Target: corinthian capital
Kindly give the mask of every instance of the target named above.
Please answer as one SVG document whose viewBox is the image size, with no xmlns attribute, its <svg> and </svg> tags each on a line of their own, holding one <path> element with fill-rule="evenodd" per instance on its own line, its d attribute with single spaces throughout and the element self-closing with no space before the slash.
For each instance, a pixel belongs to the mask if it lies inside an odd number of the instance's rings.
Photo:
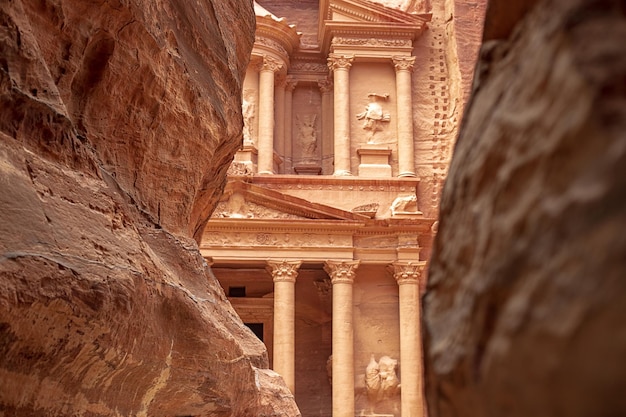
<svg viewBox="0 0 626 417">
<path fill-rule="evenodd" d="M 295 282 L 301 262 L 302 261 L 288 261 L 284 260 L 280 261 L 271 261 L 267 260 L 267 270 L 272 276 L 274 282 Z"/>
<path fill-rule="evenodd" d="M 395 262 L 390 265 L 394 277 L 398 284 L 398 285 L 411 284 L 420 284 L 420 279 L 425 268 L 427 262 Z"/>
<path fill-rule="evenodd" d="M 350 68 L 354 59 L 354 55 L 333 54 L 329 54 L 328 60 L 328 68 L 332 71 L 339 68 L 348 69 Z"/>
<path fill-rule="evenodd" d="M 356 274 L 356 270 L 360 263 L 359 259 L 355 261 L 326 261 L 324 265 L 324 270 L 327 272 L 331 279 L 332 284 L 345 283 L 352 284 L 354 280 Z"/>
<path fill-rule="evenodd" d="M 416 57 L 410 56 L 395 56 L 393 57 L 392 58 L 393 64 L 396 71 L 404 70 L 411 71 L 413 68 L 414 62 L 415 64 Z"/>
<path fill-rule="evenodd" d="M 324 93 L 332 92 L 333 90 L 333 84 L 331 80 L 327 79 L 322 79 L 324 80 L 319 80 L 317 84 L 320 89 L 321 92 Z"/>
<path fill-rule="evenodd" d="M 264 55 L 262 60 L 258 63 L 258 71 L 268 71 L 275 72 L 279 71 L 283 68 L 283 64 L 275 58 L 265 55 Z"/>
</svg>

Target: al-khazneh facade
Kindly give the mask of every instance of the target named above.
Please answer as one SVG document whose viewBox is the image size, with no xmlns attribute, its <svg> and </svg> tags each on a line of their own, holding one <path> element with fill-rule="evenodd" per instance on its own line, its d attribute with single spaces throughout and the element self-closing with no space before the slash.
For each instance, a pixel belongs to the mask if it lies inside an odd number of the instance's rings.
<svg viewBox="0 0 626 417">
<path fill-rule="evenodd" d="M 406 0 L 395 9 L 367 0 L 331 0 L 291 2 L 272 0 L 255 2 L 257 18 L 256 40 L 243 87 L 244 142 L 230 168 L 225 193 L 206 228 L 201 247 L 236 311 L 267 345 L 272 368 L 281 374 L 294 394 L 303 416 L 351 417 L 357 415 L 424 416 L 420 329 L 420 292 L 425 282 L 425 267 L 435 231 L 438 197 L 463 103 L 459 83 L 450 81 L 450 48 L 446 41 L 445 5 Z"/>
</svg>

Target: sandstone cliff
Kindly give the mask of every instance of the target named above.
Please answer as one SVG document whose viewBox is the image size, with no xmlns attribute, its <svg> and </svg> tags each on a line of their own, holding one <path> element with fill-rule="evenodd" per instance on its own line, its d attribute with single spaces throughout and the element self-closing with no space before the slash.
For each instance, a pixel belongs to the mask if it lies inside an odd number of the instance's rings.
<svg viewBox="0 0 626 417">
<path fill-rule="evenodd" d="M 552 0 L 526 1 L 492 0 L 487 15 L 484 43 L 473 93 L 461 130 L 442 198 L 440 225 L 430 269 L 428 291 L 424 299 L 428 407 L 430 417 L 459 416 L 626 416 L 626 323 L 626 115 L 626 11 L 623 0 Z"/>
<path fill-rule="evenodd" d="M 70 0 L 17 0 L 0 2 L 0 316 L 0 415 L 49 416 L 299 415 L 296 406 L 280 378 L 267 368 L 266 348 L 241 324 L 197 249 L 196 242 L 221 190 L 228 164 L 241 139 L 240 89 L 253 40 L 254 18 L 251 3 L 228 0 L 198 2 L 121 0 L 84 1 Z"/>
</svg>

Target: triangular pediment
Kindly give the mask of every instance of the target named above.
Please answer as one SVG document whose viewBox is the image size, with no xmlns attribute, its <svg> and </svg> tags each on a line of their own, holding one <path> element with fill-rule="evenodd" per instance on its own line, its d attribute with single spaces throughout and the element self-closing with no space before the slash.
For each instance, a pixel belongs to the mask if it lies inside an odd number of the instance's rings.
<svg viewBox="0 0 626 417">
<path fill-rule="evenodd" d="M 237 180 L 229 182 L 225 188 L 223 196 L 213 213 L 211 219 L 227 218 L 233 219 L 285 220 L 283 219 L 298 220 L 324 219 L 329 220 L 365 220 L 369 218 L 361 214 L 346 211 L 285 194 L 280 192 Z"/>
</svg>

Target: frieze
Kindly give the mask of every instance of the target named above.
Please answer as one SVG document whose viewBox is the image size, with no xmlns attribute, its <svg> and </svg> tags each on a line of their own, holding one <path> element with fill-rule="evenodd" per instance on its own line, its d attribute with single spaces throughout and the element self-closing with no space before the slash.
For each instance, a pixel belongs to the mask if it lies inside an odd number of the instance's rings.
<svg viewBox="0 0 626 417">
<path fill-rule="evenodd" d="M 352 247 L 352 237 L 348 235 L 316 234 L 308 233 L 299 234 L 291 233 L 253 232 L 231 232 L 233 233 L 214 231 L 209 230 L 204 234 L 203 241 L 203 246 L 214 246 L 265 247 L 269 246 L 281 248 L 292 247 L 297 247 L 301 248 L 306 247 L 312 248 L 321 247 L 335 247 L 339 248 Z"/>
<path fill-rule="evenodd" d="M 384 47 L 412 47 L 412 41 L 409 39 L 392 39 L 370 38 L 362 38 L 334 37 L 331 43 L 335 46 L 343 45 L 350 46 L 361 46 Z"/>
<path fill-rule="evenodd" d="M 301 62 L 293 62 L 290 68 L 290 72 L 308 72 L 323 73 L 327 73 L 328 69 L 326 65 L 321 63 Z"/>
<path fill-rule="evenodd" d="M 272 39 L 264 37 L 260 37 L 258 36 L 256 37 L 255 38 L 255 43 L 265 46 L 279 53 L 284 56 L 288 56 L 289 55 L 285 48 L 278 42 Z"/>
</svg>

